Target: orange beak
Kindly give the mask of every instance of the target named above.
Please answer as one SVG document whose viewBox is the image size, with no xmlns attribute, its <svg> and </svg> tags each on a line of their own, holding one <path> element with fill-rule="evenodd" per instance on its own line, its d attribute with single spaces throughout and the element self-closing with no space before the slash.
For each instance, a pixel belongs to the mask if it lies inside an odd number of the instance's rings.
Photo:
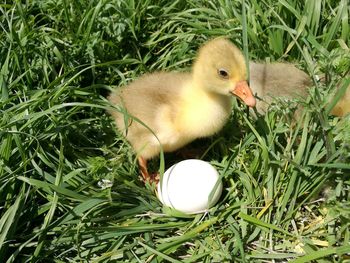
<svg viewBox="0 0 350 263">
<path fill-rule="evenodd" d="M 256 100 L 252 93 L 252 92 L 246 81 L 241 81 L 237 83 L 233 91 L 231 91 L 231 93 L 240 98 L 246 105 L 250 107 L 254 107 L 256 104 Z"/>
</svg>

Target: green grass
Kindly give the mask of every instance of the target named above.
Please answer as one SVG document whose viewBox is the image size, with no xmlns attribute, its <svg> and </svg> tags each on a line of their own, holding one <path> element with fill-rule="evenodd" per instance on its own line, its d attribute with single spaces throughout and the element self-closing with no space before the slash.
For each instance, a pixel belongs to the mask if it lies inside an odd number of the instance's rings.
<svg viewBox="0 0 350 263">
<path fill-rule="evenodd" d="M 326 115 L 339 97 L 329 104 L 337 82 L 349 73 L 350 62 L 349 49 L 350 42 L 349 7 L 347 0 L 295 1 L 231 1 L 99 0 L 83 1 L 52 0 L 6 1 L 0 4 L 0 238 L 0 257 L 2 262 L 287 262 L 347 262 L 350 254 L 350 118 L 339 119 Z M 224 181 L 224 191 L 219 203 L 206 214 L 189 217 L 175 217 L 172 212 L 163 209 L 153 192 L 153 188 L 140 182 L 135 157 L 127 143 L 116 130 L 106 110 L 109 106 L 105 97 L 111 89 L 121 86 L 145 72 L 157 70 L 187 70 L 199 46 L 208 38 L 226 35 L 253 60 L 293 62 L 313 76 L 320 73 L 326 73 L 326 83 L 316 83 L 308 98 L 300 122 L 294 125 L 287 121 L 293 110 L 289 104 L 279 102 L 265 115 L 256 120 L 235 104 L 231 120 L 221 133 L 198 143 L 208 145 L 204 158 L 217 168 Z M 170 155 L 165 158 L 166 167 L 177 158 Z M 109 180 L 114 184 L 101 187 L 102 180 Z M 155 160 L 152 164 L 158 168 L 159 161 Z"/>
</svg>

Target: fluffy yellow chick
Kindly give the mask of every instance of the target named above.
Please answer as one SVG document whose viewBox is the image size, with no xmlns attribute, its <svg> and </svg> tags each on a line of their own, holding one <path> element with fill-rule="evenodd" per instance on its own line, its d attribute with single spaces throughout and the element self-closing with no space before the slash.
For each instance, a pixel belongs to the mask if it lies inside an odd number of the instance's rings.
<svg viewBox="0 0 350 263">
<path fill-rule="evenodd" d="M 166 152 L 175 151 L 197 138 L 211 136 L 220 130 L 226 122 L 231 112 L 231 99 L 232 95 L 239 97 L 244 103 L 251 107 L 255 107 L 256 101 L 247 83 L 246 66 L 244 58 L 240 50 L 225 38 L 218 38 L 210 41 L 200 48 L 191 72 L 186 73 L 164 72 L 159 72 L 151 74 L 146 74 L 125 87 L 116 90 L 108 97 L 111 103 L 125 110 L 132 118 L 125 118 L 124 114 L 117 111 L 110 112 L 114 118 L 119 129 L 130 143 L 137 154 L 142 176 L 146 179 L 152 179 L 147 170 L 147 160 L 159 155 L 161 147 Z M 142 125 L 138 120 L 142 121 L 146 125 Z"/>
<path fill-rule="evenodd" d="M 312 83 L 310 77 L 304 72 L 291 64 L 285 63 L 270 63 L 272 64 L 250 62 L 249 66 L 250 68 L 250 87 L 254 95 L 264 100 L 257 100 L 256 107 L 259 113 L 265 113 L 270 103 L 272 102 L 273 98 L 279 97 L 288 98 L 297 98 L 306 97 L 308 94 L 308 90 Z M 330 114 L 337 116 L 344 116 L 350 112 L 350 86 L 332 110 Z M 338 86 L 343 85 L 340 82 Z"/>
<path fill-rule="evenodd" d="M 249 66 L 250 70 L 250 86 L 254 95 L 264 100 L 258 100 L 256 106 L 258 112 L 262 114 L 265 113 L 269 105 L 273 100 L 273 98 L 279 97 L 290 98 L 305 97 L 308 93 L 308 89 L 312 83 L 310 77 L 304 72 L 295 67 L 294 65 L 286 63 L 273 63 L 269 64 L 265 63 L 258 63 L 250 62 Z"/>
<path fill-rule="evenodd" d="M 344 116 L 350 113 L 350 85 L 349 85 L 346 90 L 344 95 L 343 96 L 337 103 L 334 107 L 331 112 L 331 114 L 339 117 Z M 340 82 L 339 87 L 344 83 Z M 349 80 L 350 76 L 347 76 L 347 80 L 348 78 Z"/>
</svg>

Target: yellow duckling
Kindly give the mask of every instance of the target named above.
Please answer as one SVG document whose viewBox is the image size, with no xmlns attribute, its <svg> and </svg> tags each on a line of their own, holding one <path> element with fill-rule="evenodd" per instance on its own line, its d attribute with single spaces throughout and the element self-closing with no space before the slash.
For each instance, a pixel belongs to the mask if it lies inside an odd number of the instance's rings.
<svg viewBox="0 0 350 263">
<path fill-rule="evenodd" d="M 350 85 L 349 85 L 346 90 L 344 95 L 340 99 L 334 107 L 331 112 L 331 114 L 336 116 L 341 117 L 349 114 L 350 112 Z M 343 83 L 344 82 L 340 82 L 338 86 L 339 89 Z M 347 77 L 348 80 L 350 78 L 349 74 Z"/>
<path fill-rule="evenodd" d="M 243 56 L 239 49 L 228 40 L 224 38 L 218 38 L 208 42 L 200 48 L 191 72 L 187 73 L 161 72 L 145 75 L 125 87 L 114 91 L 109 98 L 110 102 L 124 110 L 131 116 L 135 118 L 125 118 L 124 114 L 117 111 L 110 112 L 114 118 L 117 126 L 123 133 L 137 154 L 142 176 L 146 180 L 151 178 L 147 170 L 147 160 L 159 155 L 161 147 L 166 152 L 175 151 L 197 138 L 212 136 L 223 127 L 231 113 L 231 99 L 232 95 L 239 97 L 245 104 L 251 107 L 255 107 L 256 101 L 247 83 L 246 64 Z M 139 120 L 146 125 L 141 124 Z"/>
<path fill-rule="evenodd" d="M 293 64 L 283 63 L 275 63 L 267 64 L 250 62 L 250 86 L 253 94 L 262 99 L 262 101 L 258 100 L 256 104 L 256 108 L 259 113 L 265 113 L 269 105 L 275 97 L 292 98 L 308 97 L 308 90 L 312 83 L 311 78 L 303 71 L 297 68 Z M 350 113 L 350 85 L 341 99 L 337 103 L 331 112 L 331 114 L 340 117 Z M 342 84 L 343 83 L 338 83 L 338 89 Z"/>
<path fill-rule="evenodd" d="M 276 97 L 290 98 L 306 97 L 308 94 L 308 89 L 312 83 L 310 77 L 304 72 L 294 66 L 294 65 L 286 63 L 273 63 L 269 64 L 265 63 L 258 63 L 250 62 L 249 66 L 250 68 L 250 86 L 254 95 L 263 100 L 257 100 L 256 107 L 257 111 L 262 114 L 265 113 L 269 105 Z"/>
</svg>

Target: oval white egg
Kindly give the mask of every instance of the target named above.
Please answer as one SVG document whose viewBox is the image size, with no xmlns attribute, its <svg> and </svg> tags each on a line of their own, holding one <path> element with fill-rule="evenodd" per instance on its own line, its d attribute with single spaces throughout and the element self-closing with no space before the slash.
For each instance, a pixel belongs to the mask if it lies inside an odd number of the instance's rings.
<svg viewBox="0 0 350 263">
<path fill-rule="evenodd" d="M 158 197 L 163 204 L 167 206 L 188 214 L 200 213 L 205 211 L 214 205 L 218 200 L 222 192 L 222 184 L 217 171 L 212 165 L 205 161 L 194 159 L 188 159 L 180 162 L 170 167 L 164 174 L 162 181 L 162 185 L 158 182 Z"/>
</svg>

